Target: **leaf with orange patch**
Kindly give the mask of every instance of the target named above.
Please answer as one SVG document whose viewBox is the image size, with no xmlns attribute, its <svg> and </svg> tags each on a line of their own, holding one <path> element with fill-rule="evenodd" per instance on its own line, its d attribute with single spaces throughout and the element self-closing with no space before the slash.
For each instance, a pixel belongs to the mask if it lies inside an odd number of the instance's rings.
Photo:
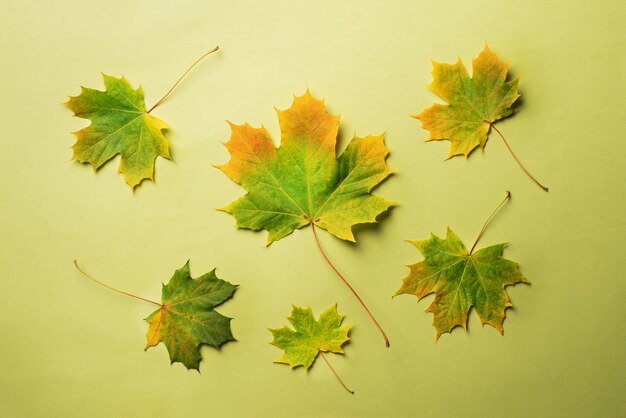
<svg viewBox="0 0 626 418">
<path fill-rule="evenodd" d="M 167 285 L 163 284 L 161 303 L 119 290 L 92 277 L 75 260 L 74 265 L 87 278 L 100 285 L 119 293 L 160 307 L 145 319 L 149 324 L 146 336 L 147 340 L 146 349 L 163 342 L 167 348 L 171 362 L 181 362 L 188 369 L 199 370 L 200 354 L 200 345 L 205 344 L 217 348 L 229 341 L 234 340 L 230 327 L 231 318 L 225 317 L 213 309 L 231 298 L 237 286 L 220 279 L 215 275 L 215 269 L 195 279 L 190 277 L 189 261 L 174 273 Z"/>
<path fill-rule="evenodd" d="M 149 324 L 146 349 L 163 341 L 166 346 L 172 363 L 180 362 L 188 368 L 198 370 L 201 357 L 199 353 L 199 344 L 206 344 L 218 348 L 227 341 L 234 340 L 230 327 L 231 318 L 225 317 L 213 309 L 230 298 L 238 287 L 216 277 L 215 269 L 195 279 L 191 279 L 188 261 L 183 267 L 175 272 L 167 285 L 162 286 L 162 306 L 145 319 Z"/>
<path fill-rule="evenodd" d="M 381 197 L 370 194 L 370 190 L 392 173 L 385 161 L 388 152 L 382 135 L 353 138 L 339 158 L 335 156 L 339 117 L 331 115 L 326 111 L 323 101 L 315 99 L 308 90 L 303 96 L 295 97 L 292 106 L 286 110 L 277 110 L 282 136 L 281 147 L 276 148 L 264 127 L 255 128 L 247 124 L 239 125 L 231 124 L 231 136 L 226 145 L 231 155 L 230 162 L 218 167 L 234 181 L 245 187 L 249 193 L 222 209 L 236 217 L 238 227 L 255 230 L 264 229 L 269 232 L 267 243 L 271 243 L 306 225 L 313 224 L 344 240 L 355 241 L 351 228 L 355 224 L 376 222 L 376 217 L 394 204 Z"/>
</svg>

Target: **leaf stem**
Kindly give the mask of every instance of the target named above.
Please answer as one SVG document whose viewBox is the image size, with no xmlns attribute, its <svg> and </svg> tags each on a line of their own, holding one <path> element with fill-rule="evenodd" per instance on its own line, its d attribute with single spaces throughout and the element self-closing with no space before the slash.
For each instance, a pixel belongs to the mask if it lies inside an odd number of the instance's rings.
<svg viewBox="0 0 626 418">
<path fill-rule="evenodd" d="M 473 244 L 470 250 L 469 255 L 473 255 L 472 254 L 479 240 L 482 236 L 487 226 L 493 217 L 496 213 L 502 206 L 506 202 L 511 198 L 511 193 L 510 191 L 506 191 L 506 195 L 502 202 L 497 206 L 486 220 L 483 225 L 483 226 Z"/>
<path fill-rule="evenodd" d="M 385 332 L 368 308 L 364 302 L 355 290 L 345 278 L 337 269 L 330 260 L 324 251 L 320 243 L 315 229 L 314 222 L 310 223 L 315 242 L 319 250 L 323 257 L 332 269 L 339 277 L 348 287 L 353 294 L 358 300 L 381 333 L 384 339 L 386 347 L 390 347 L 390 343 Z"/>
<path fill-rule="evenodd" d="M 164 306 L 160 303 L 147 299 L 125 292 L 112 287 L 96 279 L 90 275 L 84 270 L 79 266 L 77 260 L 74 260 L 73 262 L 76 268 L 86 277 L 100 285 L 114 291 L 136 299 L 138 299 L 161 307 Z"/>
<path fill-rule="evenodd" d="M 187 69 L 164 95 L 147 111 L 148 114 L 163 102 L 166 98 L 177 86 L 190 71 L 201 61 L 206 57 L 211 54 L 219 50 L 219 46 L 216 46 L 215 48 L 209 51 L 204 54 L 199 58 L 189 67 Z"/>
<path fill-rule="evenodd" d="M 546 192 L 548 192 L 549 188 L 543 185 L 526 169 L 518 158 L 514 153 L 503 135 L 493 123 L 488 121 L 483 121 L 489 124 L 499 135 L 503 141 L 507 148 L 510 153 L 513 157 L 517 163 L 527 176 L 531 179 L 540 187 Z"/>
<path fill-rule="evenodd" d="M 331 365 L 321 350 L 319 353 L 328 366 L 334 374 L 335 376 L 341 384 L 349 393 L 354 394 L 354 391 L 348 388 L 347 386 L 335 370 Z"/>
</svg>

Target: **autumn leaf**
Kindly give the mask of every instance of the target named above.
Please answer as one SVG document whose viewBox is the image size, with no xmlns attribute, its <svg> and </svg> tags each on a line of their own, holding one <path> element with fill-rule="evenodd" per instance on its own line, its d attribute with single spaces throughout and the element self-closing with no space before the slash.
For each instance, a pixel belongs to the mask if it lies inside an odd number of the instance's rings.
<svg viewBox="0 0 626 418">
<path fill-rule="evenodd" d="M 168 283 L 162 287 L 162 299 L 161 303 L 118 290 L 94 278 L 81 268 L 75 260 L 76 268 L 89 279 L 113 291 L 159 306 L 160 307 L 145 319 L 149 324 L 146 336 L 147 340 L 146 349 L 163 342 L 167 348 L 171 362 L 180 362 L 188 369 L 199 370 L 200 354 L 200 345 L 205 344 L 217 348 L 229 341 L 234 341 L 230 326 L 231 319 L 222 315 L 213 309 L 232 297 L 237 286 L 220 279 L 215 275 L 215 269 L 195 279 L 190 276 L 189 262 L 175 272 Z"/>
<path fill-rule="evenodd" d="M 428 87 L 449 104 L 445 105 L 436 103 L 414 116 L 421 121 L 421 127 L 430 131 L 427 141 L 438 140 L 450 140 L 450 146 L 447 158 L 459 155 L 468 156 L 477 146 L 484 147 L 491 127 L 500 135 L 507 148 L 521 168 L 532 180 L 546 191 L 549 191 L 530 174 L 515 155 L 504 137 L 493 123 L 514 113 L 513 105 L 520 96 L 518 88 L 519 78 L 507 81 L 508 70 L 509 66 L 507 62 L 503 62 L 485 45 L 484 49 L 473 61 L 472 77 L 470 78 L 465 67 L 459 58 L 454 64 L 433 62 L 433 81 Z"/>
<path fill-rule="evenodd" d="M 282 137 L 280 148 L 276 148 L 264 127 L 254 128 L 248 124 L 238 125 L 229 122 L 231 129 L 230 139 L 225 145 L 230 153 L 230 161 L 218 167 L 234 181 L 247 189 L 247 194 L 221 209 L 235 217 L 239 228 L 269 231 L 267 245 L 288 235 L 296 229 L 310 225 L 316 243 L 325 260 L 359 300 L 384 337 L 387 347 L 389 342 L 384 332 L 369 310 L 353 288 L 335 267 L 322 249 L 314 227 L 322 228 L 339 238 L 355 242 L 351 227 L 357 224 L 376 222 L 376 217 L 395 203 L 369 192 L 392 172 L 385 162 L 388 151 L 384 144 L 383 135 L 353 138 L 339 157 L 335 156 L 339 117 L 331 115 L 326 111 L 323 101 L 315 99 L 308 90 L 303 96 L 295 97 L 292 106 L 286 110 L 277 110 Z"/>
<path fill-rule="evenodd" d="M 422 123 L 422 127 L 430 131 L 429 140 L 437 140 L 446 139 L 450 141 L 449 158 L 456 155 L 467 155 L 478 146 L 484 147 L 491 124 L 496 121 L 510 115 L 514 111 L 511 107 L 520 95 L 518 91 L 518 78 L 507 82 L 508 63 L 503 62 L 486 46 L 473 63 L 473 77 L 470 78 L 460 58 L 453 64 L 433 62 L 433 80 L 429 87 L 434 92 L 449 103 L 449 105 L 434 104 L 416 116 Z"/>
<path fill-rule="evenodd" d="M 218 167 L 233 180 L 247 189 L 246 195 L 222 209 L 236 217 L 238 227 L 256 230 L 264 229 L 269 232 L 267 244 L 277 241 L 297 229 L 310 224 L 317 226 L 344 240 L 355 241 L 351 228 L 355 224 L 376 222 L 376 217 L 394 203 L 381 197 L 369 194 L 370 190 L 392 172 L 384 161 L 388 151 L 384 144 L 383 135 L 352 138 L 343 154 L 335 158 L 336 141 L 340 117 L 330 115 L 325 109 L 324 102 L 316 99 L 307 91 L 303 96 L 295 97 L 292 106 L 286 110 L 277 110 L 282 136 L 281 146 L 276 149 L 265 128 L 255 128 L 247 124 L 237 125 L 231 123 L 231 139 L 225 144 L 231 155 L 229 162 Z"/>
<path fill-rule="evenodd" d="M 180 362 L 189 369 L 199 370 L 199 362 L 201 358 L 199 351 L 200 344 L 206 344 L 218 348 L 226 342 L 234 340 L 230 327 L 231 318 L 227 318 L 213 309 L 231 297 L 237 287 L 218 278 L 213 270 L 195 279 L 191 279 L 188 261 L 183 267 L 175 272 L 167 285 L 163 285 L 161 307 L 146 318 L 149 328 L 146 336 L 147 340 L 146 349 L 163 342 L 167 348 L 172 363 Z"/>
<path fill-rule="evenodd" d="M 80 96 L 71 97 L 65 104 L 78 117 L 91 120 L 91 125 L 76 132 L 77 141 L 73 146 L 73 159 L 85 163 L 90 163 L 95 171 L 116 155 L 121 155 L 119 170 L 123 174 L 126 181 L 133 189 L 144 179 L 153 179 L 154 162 L 157 156 L 170 159 L 169 144 L 162 131 L 169 128 L 165 122 L 147 113 L 142 88 L 133 89 L 125 78 L 117 78 L 103 74 L 105 91 L 82 87 Z"/>
<path fill-rule="evenodd" d="M 338 313 L 336 303 L 320 314 L 319 320 L 316 320 L 310 307 L 304 308 L 292 305 L 292 314 L 287 318 L 294 329 L 285 326 L 275 329 L 269 329 L 273 336 L 272 344 L 285 352 L 274 362 L 287 364 L 292 368 L 303 366 L 305 370 L 309 369 L 319 354 L 321 355 L 344 387 L 352 393 L 345 385 L 324 356 L 323 352 L 344 353 L 342 346 L 349 340 L 348 334 L 351 324 L 342 324 L 344 316 Z"/>
<path fill-rule="evenodd" d="M 170 159 L 169 142 L 162 132 L 170 127 L 162 120 L 151 115 L 151 111 L 161 104 L 193 67 L 205 57 L 219 49 L 217 46 L 203 55 L 189 67 L 164 96 L 155 103 L 150 109 L 146 110 L 144 95 L 142 88 L 133 89 L 125 77 L 117 78 L 103 74 L 105 91 L 82 87 L 80 95 L 71 97 L 64 103 L 77 117 L 90 120 L 90 125 L 74 133 L 77 139 L 76 143 L 72 146 L 73 152 L 72 159 L 84 163 L 89 163 L 95 171 L 117 155 L 121 156 L 118 172 L 122 173 L 132 190 L 145 179 L 153 180 L 156 157 Z"/>
<path fill-rule="evenodd" d="M 424 257 L 423 261 L 409 266 L 410 272 L 403 280 L 402 287 L 393 295 L 410 294 L 415 295 L 419 300 L 435 292 L 435 298 L 426 311 L 434 315 L 433 325 L 436 329 L 436 338 L 458 326 L 466 328 L 469 311 L 473 306 L 482 324 L 489 324 L 503 334 L 503 323 L 506 308 L 512 306 L 504 286 L 530 282 L 521 274 L 518 263 L 502 258 L 503 251 L 507 244 L 497 244 L 479 250 L 474 253 L 475 246 L 485 227 L 484 227 L 469 252 L 453 231 L 448 228 L 445 240 L 433 234 L 427 240 L 409 241 Z"/>
<path fill-rule="evenodd" d="M 342 345 L 349 340 L 348 334 L 351 324 L 341 325 L 344 316 L 338 314 L 336 303 L 320 314 L 319 320 L 315 320 L 311 307 L 303 308 L 292 305 L 292 314 L 286 319 L 294 326 L 295 331 L 286 326 L 279 329 L 269 329 L 274 338 L 271 344 L 285 351 L 275 362 L 288 364 L 292 367 L 303 366 L 307 371 L 315 360 L 320 351 L 339 353 L 343 353 Z"/>
</svg>

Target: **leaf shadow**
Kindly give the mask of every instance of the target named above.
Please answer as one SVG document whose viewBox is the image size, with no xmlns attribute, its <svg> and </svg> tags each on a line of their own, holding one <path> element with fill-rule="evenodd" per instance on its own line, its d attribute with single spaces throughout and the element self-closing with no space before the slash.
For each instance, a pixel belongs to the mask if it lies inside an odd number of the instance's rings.
<svg viewBox="0 0 626 418">
<path fill-rule="evenodd" d="M 353 226 L 352 231 L 356 239 L 368 239 L 380 237 L 383 233 L 383 231 L 380 224 L 391 216 L 397 205 L 392 206 L 382 213 L 376 218 L 376 222 L 370 223 L 364 223 Z M 350 242 L 341 240 L 346 244 L 357 250 L 360 248 L 357 244 L 359 242 Z"/>
<path fill-rule="evenodd" d="M 507 119 L 514 115 L 521 110 L 526 107 L 525 98 L 518 86 L 519 93 L 520 95 L 517 99 L 511 106 L 511 108 L 513 111 L 511 114 L 499 120 Z M 509 82 L 520 77 L 517 73 L 509 67 L 509 68 L 505 82 Z"/>
<path fill-rule="evenodd" d="M 336 143 L 336 149 L 335 149 L 337 157 L 343 153 L 348 144 L 352 138 L 349 138 L 349 136 L 344 127 L 340 124 L 338 128 L 338 131 Z"/>
</svg>

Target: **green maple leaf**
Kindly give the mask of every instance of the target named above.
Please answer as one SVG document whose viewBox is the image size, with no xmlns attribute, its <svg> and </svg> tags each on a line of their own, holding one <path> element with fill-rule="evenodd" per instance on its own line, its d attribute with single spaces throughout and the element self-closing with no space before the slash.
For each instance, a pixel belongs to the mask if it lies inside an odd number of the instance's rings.
<svg viewBox="0 0 626 418">
<path fill-rule="evenodd" d="M 518 263 L 502 258 L 503 251 L 507 244 L 498 244 L 484 248 L 474 253 L 468 251 L 456 235 L 448 228 L 445 240 L 432 234 L 428 240 L 408 241 L 417 248 L 424 257 L 423 261 L 409 266 L 410 272 L 395 295 L 410 294 L 417 296 L 418 300 L 434 292 L 436 297 L 426 311 L 434 314 L 433 324 L 436 329 L 436 338 L 458 326 L 466 327 L 469 311 L 473 306 L 483 325 L 488 323 L 502 333 L 506 308 L 512 306 L 509 298 L 505 290 L 505 286 L 530 282 L 521 274 Z"/>
<path fill-rule="evenodd" d="M 294 330 L 286 326 L 276 329 L 269 329 L 273 336 L 271 344 L 285 351 L 275 362 L 288 364 L 292 367 L 303 366 L 305 370 L 309 369 L 320 352 L 344 353 L 342 347 L 349 339 L 348 334 L 351 324 L 342 325 L 343 315 L 338 314 L 336 303 L 320 314 L 319 320 L 315 320 L 310 307 L 304 308 L 292 305 L 292 313 L 287 319 L 293 325 Z"/>
<path fill-rule="evenodd" d="M 145 319 L 149 324 L 146 349 L 163 341 L 166 346 L 172 363 L 180 362 L 189 369 L 199 370 L 199 363 L 201 359 L 199 348 L 200 344 L 206 344 L 218 348 L 227 341 L 234 340 L 230 327 L 231 318 L 227 318 L 213 309 L 231 297 L 237 287 L 217 277 L 214 270 L 195 279 L 191 279 L 188 261 L 184 266 L 176 271 L 167 285 L 163 285 L 161 307 Z"/>
<path fill-rule="evenodd" d="M 91 120 L 91 125 L 74 133 L 78 140 L 73 146 L 73 159 L 83 163 L 90 163 L 95 171 L 116 155 L 121 154 L 119 169 L 132 189 L 145 179 L 153 180 L 154 163 L 157 156 L 170 159 L 168 142 L 162 131 L 169 128 L 165 122 L 149 114 L 146 109 L 142 88 L 133 89 L 125 78 L 116 78 L 103 74 L 105 91 L 81 87 L 81 94 L 70 98 L 65 104 L 78 117 Z"/>
<path fill-rule="evenodd" d="M 434 92 L 450 104 L 446 105 L 434 104 L 414 117 L 421 121 L 422 127 L 430 132 L 428 140 L 450 140 L 450 147 L 447 159 L 457 155 L 467 155 L 478 146 L 484 147 L 493 122 L 513 114 L 512 104 L 520 97 L 518 90 L 518 78 L 507 82 L 508 63 L 500 61 L 497 56 L 486 46 L 473 62 L 472 79 L 459 58 L 454 64 L 433 62 L 433 80 L 429 87 Z"/>
<path fill-rule="evenodd" d="M 315 100 L 308 90 L 303 96 L 295 97 L 292 106 L 286 110 L 277 110 L 282 137 L 281 146 L 276 149 L 264 127 L 254 128 L 247 124 L 241 125 L 230 124 L 232 133 L 229 141 L 225 144 L 231 155 L 229 162 L 218 167 L 233 180 L 247 189 L 246 195 L 222 209 L 235 217 L 239 228 L 257 230 L 264 229 L 269 232 L 267 245 L 286 236 L 295 230 L 309 224 L 314 224 L 345 240 L 355 241 L 351 229 L 354 224 L 376 222 L 376 217 L 394 204 L 390 201 L 368 193 L 392 172 L 385 162 L 388 151 L 384 144 L 383 136 L 354 137 L 340 156 L 336 158 L 335 153 L 339 118 L 326 112 L 323 101 Z"/>
</svg>

